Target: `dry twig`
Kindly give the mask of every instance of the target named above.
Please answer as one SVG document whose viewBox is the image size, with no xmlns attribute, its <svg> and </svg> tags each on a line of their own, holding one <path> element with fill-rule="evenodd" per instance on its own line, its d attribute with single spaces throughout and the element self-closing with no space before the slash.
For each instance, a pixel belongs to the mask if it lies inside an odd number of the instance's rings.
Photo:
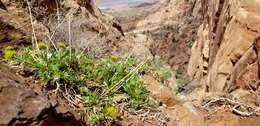
<svg viewBox="0 0 260 126">
<path fill-rule="evenodd" d="M 209 107 L 212 106 L 214 106 L 219 107 L 220 105 L 217 103 L 220 103 L 229 106 L 230 110 L 231 111 L 239 115 L 243 116 L 260 115 L 260 107 L 256 106 L 254 106 L 244 103 L 237 101 L 236 100 L 225 97 L 214 97 L 205 104 L 204 103 L 203 108 L 209 111 L 213 110 Z M 214 107 L 213 111 L 215 109 Z M 224 105 L 221 105 L 221 107 L 222 106 Z"/>
</svg>

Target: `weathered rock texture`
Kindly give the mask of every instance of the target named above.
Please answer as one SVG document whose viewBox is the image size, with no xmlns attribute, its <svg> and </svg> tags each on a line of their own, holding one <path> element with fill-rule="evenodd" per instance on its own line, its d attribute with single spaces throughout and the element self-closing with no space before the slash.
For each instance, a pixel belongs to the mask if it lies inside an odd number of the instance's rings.
<svg viewBox="0 0 260 126">
<path fill-rule="evenodd" d="M 260 2 L 257 0 L 201 0 L 202 12 L 204 20 L 203 24 L 200 27 L 198 33 L 198 39 L 192 47 L 192 53 L 189 65 L 188 72 L 191 77 L 195 79 L 202 79 L 206 85 L 206 91 L 224 91 L 229 92 L 237 88 L 248 88 L 256 91 L 259 85 L 260 70 L 259 66 L 260 32 Z"/>
<path fill-rule="evenodd" d="M 77 115 L 74 115 L 73 112 L 69 112 L 69 107 L 62 106 L 56 99 L 52 99 L 48 97 L 48 95 L 42 92 L 35 92 L 31 87 L 26 85 L 26 81 L 20 77 L 11 72 L 9 68 L 5 66 L 0 63 L 0 121 L 0 125 L 8 125 L 12 126 L 23 125 L 30 126 L 28 125 L 36 126 L 34 125 L 49 126 L 63 126 L 80 125 L 80 123 Z M 62 109 L 67 111 L 59 111 Z"/>
</svg>

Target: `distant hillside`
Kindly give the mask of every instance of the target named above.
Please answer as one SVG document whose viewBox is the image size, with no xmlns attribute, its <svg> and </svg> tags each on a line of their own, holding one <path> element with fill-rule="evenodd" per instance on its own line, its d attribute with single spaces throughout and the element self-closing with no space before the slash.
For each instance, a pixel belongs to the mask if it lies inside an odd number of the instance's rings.
<svg viewBox="0 0 260 126">
<path fill-rule="evenodd" d="M 112 8 L 116 6 L 137 6 L 144 3 L 152 3 L 156 0 L 95 0 L 96 3 L 99 8 L 103 9 Z"/>
</svg>

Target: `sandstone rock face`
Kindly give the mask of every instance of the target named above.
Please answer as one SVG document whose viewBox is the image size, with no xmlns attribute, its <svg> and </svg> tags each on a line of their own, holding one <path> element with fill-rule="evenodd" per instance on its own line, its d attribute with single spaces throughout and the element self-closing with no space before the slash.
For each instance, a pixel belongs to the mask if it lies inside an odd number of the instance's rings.
<svg viewBox="0 0 260 126">
<path fill-rule="evenodd" d="M 200 27 L 198 33 L 198 38 L 192 48 L 192 53 L 189 64 L 188 71 L 189 75 L 194 79 L 202 79 L 206 86 L 205 85 L 207 91 L 224 91 L 229 92 L 237 88 L 249 88 L 252 90 L 257 90 L 259 83 L 259 64 L 260 22 L 260 2 L 256 0 L 201 0 L 202 10 L 204 21 Z"/>
</svg>

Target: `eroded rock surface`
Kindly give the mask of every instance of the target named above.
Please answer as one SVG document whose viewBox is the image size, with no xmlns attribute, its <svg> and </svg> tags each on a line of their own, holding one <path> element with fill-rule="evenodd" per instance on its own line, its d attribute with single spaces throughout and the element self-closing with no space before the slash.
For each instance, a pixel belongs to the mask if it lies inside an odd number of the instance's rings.
<svg viewBox="0 0 260 126">
<path fill-rule="evenodd" d="M 37 120 L 40 116 L 43 116 L 40 114 L 44 114 L 44 110 L 46 112 L 50 110 L 51 106 L 50 102 L 46 102 L 48 98 L 37 95 L 31 90 L 25 87 L 23 87 L 17 83 L 13 80 L 4 79 L 4 77 L 1 77 L 1 96 L 0 94 L 1 108 L 2 108 L 0 114 L 1 112 L 1 124 L 17 124 L 30 123 Z M 24 122 L 27 120 L 29 122 Z"/>
<path fill-rule="evenodd" d="M 27 83 L 20 77 L 16 75 L 7 67 L 1 64 L 0 69 L 0 125 L 11 125 L 9 126 L 16 125 L 30 125 L 35 126 L 33 125 L 52 126 L 64 126 L 79 125 L 80 123 L 78 118 L 69 112 L 69 108 L 62 107 L 68 111 L 58 111 L 62 106 L 54 99 L 50 99 L 47 94 L 43 93 L 44 92 L 38 93 L 24 83 Z"/>
<path fill-rule="evenodd" d="M 198 39 L 192 47 L 192 53 L 188 69 L 189 75 L 195 79 L 203 79 L 207 91 L 223 91 L 230 92 L 237 88 L 249 89 L 254 91 L 258 89 L 259 85 L 259 58 L 260 16 L 260 3 L 256 0 L 238 0 L 234 1 L 230 0 L 202 0 L 201 3 L 203 8 L 202 9 L 204 19 L 204 23 L 200 27 L 198 33 Z"/>
</svg>

